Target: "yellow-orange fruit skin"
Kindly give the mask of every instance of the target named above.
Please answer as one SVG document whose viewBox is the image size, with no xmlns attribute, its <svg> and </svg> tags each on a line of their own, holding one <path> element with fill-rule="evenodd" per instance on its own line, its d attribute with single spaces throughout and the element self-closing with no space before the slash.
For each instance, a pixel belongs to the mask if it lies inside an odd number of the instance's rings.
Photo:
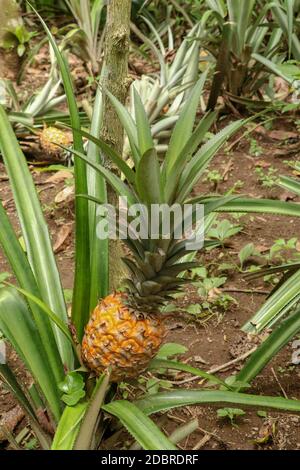
<svg viewBox="0 0 300 470">
<path fill-rule="evenodd" d="M 48 156 L 58 157 L 64 153 L 63 149 L 58 145 L 69 146 L 71 142 L 70 136 L 65 132 L 55 127 L 46 127 L 40 134 L 40 144 L 41 148 L 45 151 Z"/>
<path fill-rule="evenodd" d="M 123 293 L 116 293 L 108 296 L 100 302 L 94 311 L 89 322 L 86 327 L 82 345 L 82 358 L 87 367 L 94 371 L 99 375 L 109 368 L 111 369 L 111 382 L 117 382 L 136 377 L 144 371 L 152 358 L 155 356 L 160 347 L 165 335 L 165 329 L 162 322 L 158 316 L 154 315 L 143 315 L 127 305 L 127 295 Z"/>
</svg>

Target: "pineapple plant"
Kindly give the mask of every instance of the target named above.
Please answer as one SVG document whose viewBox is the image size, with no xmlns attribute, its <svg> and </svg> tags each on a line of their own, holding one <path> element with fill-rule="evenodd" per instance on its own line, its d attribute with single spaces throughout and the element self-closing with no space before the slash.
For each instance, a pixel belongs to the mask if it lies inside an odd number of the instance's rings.
<svg viewBox="0 0 300 470">
<path fill-rule="evenodd" d="M 184 237 L 179 241 L 175 236 L 175 227 L 177 222 L 173 222 L 167 237 L 162 231 L 162 224 L 160 220 L 158 237 L 138 237 L 129 233 L 124 241 L 131 253 L 124 260 L 129 272 L 129 277 L 125 281 L 126 288 L 124 292 L 111 294 L 99 302 L 86 327 L 82 343 L 82 358 L 87 367 L 99 375 L 109 368 L 111 369 L 111 380 L 117 382 L 137 376 L 146 369 L 149 362 L 156 354 L 165 336 L 163 306 L 189 281 L 181 274 L 197 265 L 190 253 Z M 89 160 L 85 155 L 73 150 L 74 155 L 84 160 L 103 175 L 121 197 L 126 197 L 129 207 L 134 204 L 141 204 L 148 209 L 149 218 L 153 204 L 165 204 L 172 208 L 175 204 L 182 208 L 188 202 L 193 206 L 193 220 L 186 229 L 191 230 L 199 220 L 195 220 L 197 199 L 189 199 L 192 190 L 213 156 L 232 134 L 244 124 L 242 120 L 229 125 L 200 148 L 198 148 L 216 118 L 216 113 L 212 112 L 205 115 L 194 130 L 194 125 L 203 85 L 200 79 L 183 109 L 171 137 L 167 152 L 162 163 L 159 161 L 146 112 L 138 92 L 134 93 L 135 121 L 123 105 L 112 95 L 107 92 L 126 130 L 130 144 L 134 168 L 130 167 L 117 153 L 100 139 L 96 139 L 83 132 L 84 137 L 90 138 L 99 145 L 102 151 L 120 169 L 120 177 L 100 165 Z M 206 205 L 206 215 L 217 207 L 216 203 L 212 203 L 210 198 Z M 225 198 L 220 198 L 217 203 L 223 206 Z M 200 199 L 200 203 L 206 203 L 205 198 Z"/>
</svg>

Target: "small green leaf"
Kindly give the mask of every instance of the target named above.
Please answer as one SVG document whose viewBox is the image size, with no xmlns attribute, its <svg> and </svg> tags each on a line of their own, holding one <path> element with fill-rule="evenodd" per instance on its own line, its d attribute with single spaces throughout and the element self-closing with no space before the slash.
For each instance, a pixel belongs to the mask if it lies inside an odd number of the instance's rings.
<svg viewBox="0 0 300 470">
<path fill-rule="evenodd" d="M 22 57 L 24 54 L 26 50 L 26 48 L 24 44 L 19 44 L 17 48 L 17 53 L 19 57 Z"/>
<path fill-rule="evenodd" d="M 169 304 L 168 304 L 163 308 L 163 312 L 166 313 L 171 313 L 176 311 L 177 309 L 176 305 L 172 303 Z"/>
<path fill-rule="evenodd" d="M 199 304 L 190 304 L 186 309 L 187 313 L 189 313 L 193 315 L 199 315 L 201 313 L 202 309 L 201 305 Z"/>
<path fill-rule="evenodd" d="M 77 372 L 70 372 L 65 378 L 65 380 L 58 385 L 59 389 L 64 393 L 61 400 L 69 406 L 75 406 L 85 395 L 84 387 L 85 387 L 84 381 L 82 375 Z"/>
<path fill-rule="evenodd" d="M 236 408 L 221 408 L 223 409 L 218 409 L 217 412 L 218 417 L 222 418 L 226 418 L 230 419 L 231 423 L 233 421 L 235 417 L 240 416 L 242 416 L 246 414 L 243 410 Z"/>
<path fill-rule="evenodd" d="M 74 392 L 84 388 L 84 382 L 83 378 L 79 373 L 75 372 L 70 372 L 66 377 L 64 381 L 59 384 L 59 388 L 62 392 L 70 394 Z"/>
<path fill-rule="evenodd" d="M 245 246 L 242 249 L 239 253 L 239 258 L 242 269 L 243 267 L 245 262 L 252 256 L 257 254 L 257 251 L 254 244 L 252 243 L 250 243 Z"/>
<path fill-rule="evenodd" d="M 185 354 L 188 350 L 186 347 L 180 344 L 174 343 L 166 343 L 166 344 L 162 346 L 157 354 L 156 358 L 166 358 L 173 357 L 173 356 Z"/>
<path fill-rule="evenodd" d="M 80 400 L 85 397 L 85 391 L 83 390 L 77 390 L 79 391 L 74 391 L 73 393 L 69 395 L 65 394 L 62 396 L 62 400 L 66 405 L 70 406 L 74 406 L 79 403 Z"/>
</svg>

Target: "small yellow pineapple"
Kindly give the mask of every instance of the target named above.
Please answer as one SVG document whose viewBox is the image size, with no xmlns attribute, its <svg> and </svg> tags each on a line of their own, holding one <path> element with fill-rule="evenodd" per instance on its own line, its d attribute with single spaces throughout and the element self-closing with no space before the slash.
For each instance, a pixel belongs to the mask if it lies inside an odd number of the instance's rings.
<svg viewBox="0 0 300 470">
<path fill-rule="evenodd" d="M 48 158 L 58 159 L 62 159 L 64 151 L 59 145 L 68 146 L 71 144 L 71 139 L 69 134 L 62 130 L 55 127 L 45 127 L 39 136 L 41 149 L 45 152 Z"/>
<path fill-rule="evenodd" d="M 85 331 L 85 335 L 82 344 L 82 356 L 84 361 L 87 366 L 98 374 L 102 373 L 110 366 L 112 370 L 111 381 L 115 382 L 119 382 L 125 379 L 132 378 L 142 373 L 146 369 L 149 362 L 156 354 L 160 346 L 165 335 L 165 330 L 161 318 L 156 315 L 145 315 L 136 311 L 127 304 L 128 295 L 124 293 L 116 293 L 108 296 L 100 302 L 94 311 Z"/>
</svg>

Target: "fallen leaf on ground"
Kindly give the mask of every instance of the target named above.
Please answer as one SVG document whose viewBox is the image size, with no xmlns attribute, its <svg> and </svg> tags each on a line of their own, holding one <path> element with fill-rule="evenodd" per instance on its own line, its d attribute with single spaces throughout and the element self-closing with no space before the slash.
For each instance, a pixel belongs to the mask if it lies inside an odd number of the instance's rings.
<svg viewBox="0 0 300 470">
<path fill-rule="evenodd" d="M 256 133 L 260 134 L 265 135 L 267 134 L 267 130 L 262 126 L 256 126 L 254 129 L 255 133 Z M 252 125 L 250 126 L 250 125 L 246 127 L 253 130 L 253 126 Z"/>
<path fill-rule="evenodd" d="M 73 173 L 71 171 L 65 170 L 60 170 L 53 175 L 49 177 L 46 181 L 46 183 L 59 183 L 64 181 L 73 177 Z"/>
<path fill-rule="evenodd" d="M 260 253 L 264 253 L 269 251 L 270 249 L 270 245 L 269 247 L 264 245 L 255 245 L 256 250 Z"/>
<path fill-rule="evenodd" d="M 70 202 L 74 199 L 74 195 L 75 191 L 74 186 L 68 186 L 65 188 L 56 195 L 55 199 L 55 203 L 58 204 L 65 202 Z"/>
<path fill-rule="evenodd" d="M 260 445 L 266 444 L 272 441 L 275 435 L 276 431 L 276 423 L 272 420 L 267 420 L 262 426 L 259 431 L 258 436 L 254 441 L 255 444 Z"/>
<path fill-rule="evenodd" d="M 255 163 L 256 168 L 257 167 L 264 168 L 269 168 L 271 167 L 271 163 L 261 160 Z"/>
<path fill-rule="evenodd" d="M 205 362 L 205 358 L 204 360 L 201 356 L 197 355 L 198 356 L 194 356 L 193 359 L 196 363 L 208 364 L 206 360 Z"/>
<path fill-rule="evenodd" d="M 72 227 L 69 223 L 69 225 L 66 225 L 62 226 L 58 233 L 56 241 L 53 248 L 55 254 L 59 253 L 62 250 L 65 243 L 69 237 L 72 231 Z"/>
<path fill-rule="evenodd" d="M 275 130 L 270 132 L 269 131 L 268 135 L 271 139 L 280 141 L 282 140 L 286 140 L 295 138 L 299 138 L 299 134 L 296 132 L 287 131 L 283 130 Z"/>
</svg>

